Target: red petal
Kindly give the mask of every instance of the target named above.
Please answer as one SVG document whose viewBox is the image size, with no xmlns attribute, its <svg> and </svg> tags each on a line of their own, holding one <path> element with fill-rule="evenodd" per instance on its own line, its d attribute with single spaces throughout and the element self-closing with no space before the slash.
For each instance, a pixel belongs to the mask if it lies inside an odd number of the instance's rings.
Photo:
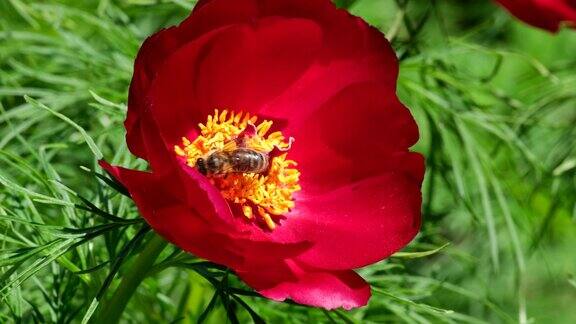
<svg viewBox="0 0 576 324">
<path fill-rule="evenodd" d="M 179 28 L 173 27 L 161 31 L 150 37 L 145 41 L 141 48 L 135 61 L 134 74 L 130 85 L 128 105 L 128 111 L 125 125 L 127 132 L 126 138 L 128 146 L 132 153 L 146 160 L 148 156 L 143 138 L 143 133 L 149 130 L 142 129 L 141 118 L 147 108 L 148 102 L 148 94 L 150 86 L 155 77 L 157 70 L 165 60 L 169 56 L 187 40 L 183 36 L 187 33 L 181 33 Z"/>
<path fill-rule="evenodd" d="M 348 310 L 366 305 L 371 295 L 369 285 L 358 275 L 353 271 L 317 271 L 300 267 L 289 261 L 286 265 L 274 267 L 270 266 L 255 272 L 243 272 L 237 273 L 245 282 L 266 297 L 278 301 L 282 301 L 288 298 L 298 303 L 311 306 L 324 308 L 329 310 L 342 307 Z"/>
<path fill-rule="evenodd" d="M 357 56 L 358 52 L 366 51 L 367 47 L 377 51 L 388 44 L 383 37 L 366 42 L 366 37 L 371 37 L 365 32 L 371 29 L 371 33 L 379 33 L 376 29 L 370 27 L 360 19 L 351 15 L 346 10 L 337 10 L 334 4 L 329 0 L 203 0 L 197 4 L 193 16 L 203 16 L 207 19 L 200 23 L 200 19 L 194 22 L 190 19 L 190 23 L 194 23 L 205 32 L 210 29 L 222 26 L 231 22 L 238 23 L 242 21 L 248 22 L 267 17 L 303 18 L 316 22 L 322 27 L 324 33 L 325 53 L 330 57 Z"/>
<path fill-rule="evenodd" d="M 148 103 L 148 94 L 150 86 L 162 64 L 182 46 L 195 40 L 206 33 L 223 26 L 249 21 L 257 14 L 256 9 L 252 0 L 236 0 L 234 1 L 223 1 L 210 5 L 208 10 L 197 10 L 204 4 L 198 4 L 192 14 L 180 25 L 162 30 L 147 39 L 142 46 L 136 59 L 133 78 L 131 83 L 127 117 L 125 124 L 127 131 L 127 142 L 130 149 L 134 154 L 143 158 L 148 157 L 141 137 L 142 127 L 140 123 L 140 117 Z"/>
<path fill-rule="evenodd" d="M 147 159 L 147 155 L 142 138 L 142 132 L 148 130 L 143 130 L 140 121 L 140 117 L 149 103 L 148 96 L 150 86 L 162 64 L 182 46 L 219 27 L 236 23 L 249 21 L 257 14 L 252 0 L 236 0 L 231 2 L 222 2 L 212 5 L 210 9 L 201 11 L 195 10 L 193 14 L 184 21 L 181 25 L 162 30 L 147 39 L 142 46 L 135 61 L 134 75 L 131 83 L 127 117 L 125 124 L 127 131 L 127 142 L 131 152 L 140 157 Z"/>
<path fill-rule="evenodd" d="M 400 173 L 389 173 L 361 181 L 320 194 L 309 194 L 304 192 L 296 197 L 296 207 L 282 224 L 274 230 L 273 236 L 276 241 L 289 240 L 295 237 L 312 242 L 313 246 L 297 257 L 299 261 L 317 268 L 328 269 L 350 269 L 362 267 L 386 258 L 403 247 L 412 240 L 419 230 L 421 201 L 420 182 Z"/>
<path fill-rule="evenodd" d="M 288 88 L 290 79 L 302 73 L 301 69 L 307 66 L 319 45 L 319 35 L 322 35 L 323 53 L 318 55 L 326 61 L 314 68 L 321 69 L 329 60 L 335 65 L 339 65 L 333 60 L 346 58 L 358 62 L 368 53 L 379 53 L 388 61 L 394 60 L 394 55 L 384 38 L 378 31 L 343 10 L 337 10 L 329 0 L 212 0 L 199 3 L 193 13 L 180 26 L 167 29 L 148 39 L 141 48 L 136 63 L 133 81 L 131 85 L 128 116 L 126 122 L 128 146 L 135 155 L 148 159 L 141 134 L 148 131 L 141 126 L 140 117 L 145 107 L 150 106 L 149 93 L 151 83 L 166 60 L 185 45 L 199 48 L 207 44 L 188 45 L 215 33 L 217 29 L 227 26 L 241 24 L 250 24 L 258 28 L 252 37 L 240 37 L 227 42 L 218 41 L 218 53 L 201 55 L 214 63 L 205 69 L 204 78 L 219 84 L 207 84 L 204 80 L 198 84 L 209 87 L 206 97 L 201 93 L 198 97 L 199 102 L 195 102 L 191 96 L 192 92 L 190 76 L 175 77 L 165 82 L 169 85 L 179 85 L 188 96 L 182 103 L 186 103 L 186 110 L 192 111 L 191 115 L 204 114 L 193 119 L 200 123 L 214 108 L 251 110 L 265 102 L 269 104 L 281 88 Z M 258 20 L 267 17 L 303 18 L 307 20 L 298 19 L 298 23 L 288 20 L 292 24 L 288 28 L 277 26 L 268 30 L 263 27 L 267 24 Z M 334 79 L 348 82 L 344 86 L 354 81 L 350 73 L 326 75 L 325 80 Z M 397 69 L 394 62 L 381 77 L 387 80 L 395 80 Z M 196 67 L 198 63 L 192 54 L 185 59 L 188 67 Z M 317 91 L 325 94 L 320 103 L 328 99 L 336 91 Z M 168 109 L 163 101 L 154 104 L 154 109 Z M 296 88 L 308 87 L 309 80 L 305 79 Z M 178 74 L 191 73 L 194 69 L 182 70 Z M 183 113 L 177 113 L 172 117 L 178 121 Z M 195 128 L 195 123 L 186 124 L 187 128 Z M 377 71 L 376 65 L 368 65 L 372 70 Z M 188 130 L 177 135 L 189 134 L 193 130 Z M 313 71 L 307 75 L 315 76 L 317 72 Z M 300 101 L 304 102 L 305 96 L 300 96 Z M 247 89 L 248 93 L 242 93 L 243 89 Z M 173 144 L 169 133 L 169 143 Z M 269 77 L 281 73 L 275 78 Z M 338 73 L 336 69 L 328 70 Z"/>
<path fill-rule="evenodd" d="M 277 96 L 303 73 L 315 57 L 315 53 L 321 44 L 321 32 L 317 25 L 307 20 L 270 18 L 261 20 L 250 26 L 239 25 L 222 30 L 209 39 L 203 37 L 185 46 L 171 56 L 159 72 L 152 86 L 151 96 L 151 110 L 168 146 L 179 143 L 182 136 L 187 135 L 193 136 L 199 122 L 205 122 L 207 116 L 217 108 L 238 111 L 257 111 L 265 103 L 270 101 Z"/>
<path fill-rule="evenodd" d="M 186 198 L 192 198 L 196 205 L 192 207 L 165 187 L 172 182 L 156 178 L 153 174 L 110 166 L 102 161 L 101 166 L 110 172 L 127 187 L 144 218 L 158 233 L 185 250 L 203 258 L 237 269 L 242 278 L 267 297 L 278 300 L 290 298 L 299 303 L 330 309 L 340 307 L 348 309 L 365 305 L 370 295 L 368 285 L 352 271 L 329 271 L 314 270 L 304 267 L 297 267 L 293 264 L 288 268 L 282 265 L 285 260 L 295 257 L 307 248 L 301 244 L 297 245 L 292 244 L 284 245 L 240 239 L 231 239 L 227 234 L 221 234 L 212 222 L 222 217 L 215 215 L 216 210 L 210 211 L 212 204 L 202 202 L 212 201 L 213 198 L 206 197 L 199 199 L 199 192 L 192 195 L 188 194 Z"/>
<path fill-rule="evenodd" d="M 294 237 L 313 242 L 314 246 L 297 258 L 311 266 L 327 269 L 347 269 L 361 267 L 383 259 L 405 246 L 417 233 L 420 225 L 421 187 L 424 171 L 424 160 L 419 154 L 408 152 L 408 148 L 418 140 L 418 132 L 415 122 L 406 108 L 399 103 L 392 88 L 382 83 L 364 83 L 348 87 L 319 109 L 306 116 L 292 117 L 285 129 L 288 135 L 297 138 L 288 156 L 297 161 L 301 176 L 302 192 L 297 196 L 295 209 L 287 215 L 287 219 L 273 233 L 277 240 Z"/>
<path fill-rule="evenodd" d="M 569 0 L 496 0 L 512 14 L 527 23 L 534 26 L 553 32 L 557 32 L 563 22 L 567 22 L 572 23 L 572 27 L 576 27 L 576 2 Z"/>
<path fill-rule="evenodd" d="M 109 172 L 128 189 L 140 212 L 145 219 L 155 231 L 167 239 L 185 250 L 218 263 L 229 265 L 239 264 L 243 257 L 239 252 L 232 248 L 233 242 L 229 241 L 227 237 L 211 230 L 212 225 L 204 219 L 226 211 L 216 210 L 211 203 L 207 193 L 202 193 L 199 189 L 196 193 L 195 205 L 191 206 L 172 192 L 171 188 L 167 187 L 172 181 L 158 178 L 155 174 L 111 166 L 101 160 L 100 165 Z M 219 246 L 215 250 L 213 246 Z"/>
<path fill-rule="evenodd" d="M 299 163 L 298 169 L 302 172 L 301 183 L 304 190 L 312 192 L 328 192 L 346 184 L 386 172 L 401 172 L 418 182 L 422 181 L 424 168 L 422 159 L 416 153 L 408 153 L 408 148 L 416 142 L 419 136 L 416 124 L 408 110 L 398 101 L 392 89 L 381 83 L 364 83 L 351 86 L 342 91 L 319 109 L 306 115 L 296 115 L 291 118 L 284 132 L 288 136 L 293 136 L 296 140 L 288 156 Z"/>
<path fill-rule="evenodd" d="M 219 191 L 194 169 L 186 166 L 169 165 L 163 173 L 151 173 L 115 167 L 101 160 L 100 165 L 109 172 L 128 189 L 141 214 L 154 230 L 171 242 L 196 256 L 237 269 L 242 269 L 255 261 L 280 262 L 284 259 L 294 257 L 311 246 L 306 242 L 277 242 L 257 227 L 247 223 L 243 218 L 233 216 L 227 203 L 222 197 Z M 259 239 L 255 240 L 251 239 L 251 231 L 258 231 Z"/>
</svg>

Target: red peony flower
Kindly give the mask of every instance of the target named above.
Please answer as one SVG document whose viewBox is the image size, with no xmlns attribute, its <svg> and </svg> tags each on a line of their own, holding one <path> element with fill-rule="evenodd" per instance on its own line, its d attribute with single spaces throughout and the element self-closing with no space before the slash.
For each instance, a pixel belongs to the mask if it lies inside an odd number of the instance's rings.
<svg viewBox="0 0 576 324">
<path fill-rule="evenodd" d="M 130 89 L 128 117 L 125 123 L 129 148 L 133 153 L 149 162 L 151 173 L 100 164 L 128 189 L 142 215 L 155 231 L 186 251 L 231 268 L 249 285 L 266 297 L 276 300 L 290 298 L 299 303 L 330 309 L 340 307 L 348 309 L 366 304 L 370 296 L 370 286 L 352 270 L 384 259 L 410 242 L 417 233 L 420 225 L 421 185 L 425 166 L 421 155 L 407 151 L 418 139 L 418 129 L 410 113 L 399 101 L 395 93 L 398 65 L 394 52 L 382 34 L 358 18 L 338 9 L 328 0 L 203 0 L 181 25 L 161 31 L 148 39 L 139 52 Z"/>
<path fill-rule="evenodd" d="M 557 32 L 563 23 L 572 27 L 576 27 L 576 0 L 496 0 L 512 14 L 521 20 L 531 25 L 553 32 Z"/>
</svg>

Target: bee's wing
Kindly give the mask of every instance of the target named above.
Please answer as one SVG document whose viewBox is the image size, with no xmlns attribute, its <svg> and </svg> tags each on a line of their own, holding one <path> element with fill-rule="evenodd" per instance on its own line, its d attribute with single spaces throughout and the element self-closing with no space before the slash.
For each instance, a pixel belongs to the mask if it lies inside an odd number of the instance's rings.
<svg viewBox="0 0 576 324">
<path fill-rule="evenodd" d="M 231 173 L 234 171 L 232 164 L 228 163 L 225 163 L 222 167 L 220 171 L 224 174 Z"/>
<path fill-rule="evenodd" d="M 222 151 L 226 152 L 230 152 L 235 150 L 239 147 L 238 146 L 236 142 L 237 141 L 229 141 L 229 142 L 225 144 L 222 150 Z"/>
</svg>

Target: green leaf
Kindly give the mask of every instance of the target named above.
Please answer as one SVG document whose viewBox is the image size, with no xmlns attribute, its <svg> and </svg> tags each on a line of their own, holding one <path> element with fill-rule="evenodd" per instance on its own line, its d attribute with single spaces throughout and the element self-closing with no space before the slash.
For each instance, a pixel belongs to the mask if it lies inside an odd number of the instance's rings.
<svg viewBox="0 0 576 324">
<path fill-rule="evenodd" d="M 447 243 L 435 249 L 427 251 L 417 252 L 398 252 L 394 253 L 391 257 L 400 258 L 406 258 L 410 259 L 426 257 L 432 255 L 433 255 L 439 252 L 451 244 Z"/>
<path fill-rule="evenodd" d="M 83 128 L 66 116 L 58 112 L 53 110 L 45 105 L 30 97 L 26 95 L 24 97 L 27 102 L 37 107 L 45 110 L 64 121 L 78 130 L 84 139 L 86 143 L 89 147 L 93 154 L 96 159 L 99 160 L 103 158 L 103 155 L 97 146 L 94 141 L 87 132 Z"/>
</svg>

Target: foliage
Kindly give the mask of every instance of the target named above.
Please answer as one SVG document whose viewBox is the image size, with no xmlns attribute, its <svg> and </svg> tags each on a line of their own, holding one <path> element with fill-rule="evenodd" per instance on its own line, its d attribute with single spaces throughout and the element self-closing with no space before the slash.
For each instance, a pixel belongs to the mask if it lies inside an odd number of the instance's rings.
<svg viewBox="0 0 576 324">
<path fill-rule="evenodd" d="M 179 22 L 195 4 L 186 0 L 27 0 L 8 0 L 0 3 L 0 323 L 57 323 L 110 321 L 122 314 L 123 323 L 186 322 L 339 322 L 352 323 L 389 322 L 518 322 L 535 321 L 573 322 L 576 263 L 571 247 L 576 243 L 576 127 L 576 33 L 566 30 L 556 36 L 521 25 L 488 1 L 441 1 L 376 0 L 338 1 L 338 5 L 368 20 L 390 38 L 402 62 L 398 93 L 419 121 L 422 138 L 416 149 L 426 154 L 428 170 L 424 190 L 424 226 L 418 238 L 404 252 L 360 271 L 373 285 L 373 298 L 368 308 L 351 311 L 327 311 L 268 301 L 251 292 L 226 269 L 178 251 L 151 232 L 124 191 L 96 166 L 101 155 L 115 164 L 141 168 L 147 167 L 130 155 L 124 143 L 122 123 L 134 56 L 144 38 L 158 29 Z"/>
</svg>

